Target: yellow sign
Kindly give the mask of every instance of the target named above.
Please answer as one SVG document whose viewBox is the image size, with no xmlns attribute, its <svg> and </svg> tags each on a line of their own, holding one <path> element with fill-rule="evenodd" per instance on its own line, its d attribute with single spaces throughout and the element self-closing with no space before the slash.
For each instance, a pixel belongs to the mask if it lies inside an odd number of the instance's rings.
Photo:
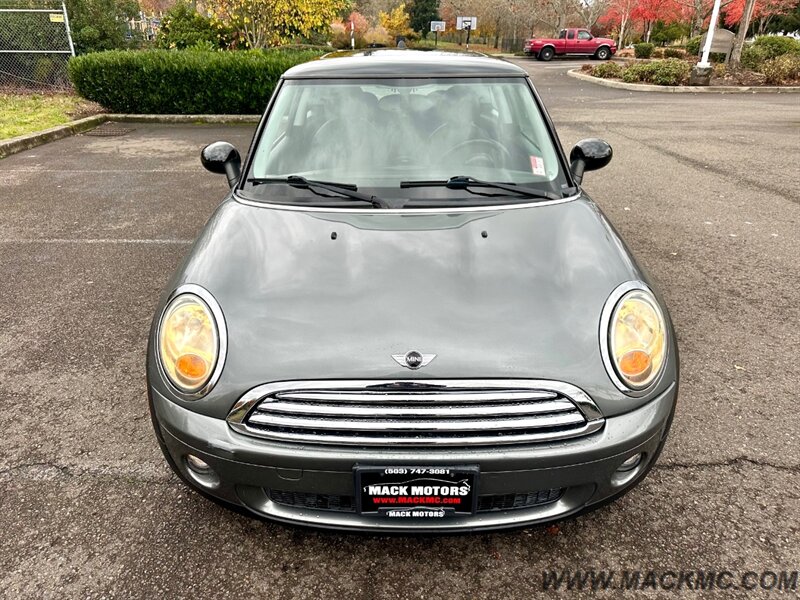
<svg viewBox="0 0 800 600">
<path fill-rule="evenodd" d="M 63 23 L 64 21 L 64 17 L 63 13 L 49 13 L 49 18 L 50 22 L 59 23 Z"/>
</svg>

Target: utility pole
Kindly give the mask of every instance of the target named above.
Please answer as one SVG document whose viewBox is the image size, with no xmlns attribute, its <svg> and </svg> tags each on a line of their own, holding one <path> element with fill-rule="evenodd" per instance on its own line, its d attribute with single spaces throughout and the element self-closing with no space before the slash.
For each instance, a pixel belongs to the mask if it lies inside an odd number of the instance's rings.
<svg viewBox="0 0 800 600">
<path fill-rule="evenodd" d="M 715 0 L 712 12 L 701 59 L 691 71 L 690 76 L 689 84 L 695 86 L 709 86 L 713 68 L 709 60 L 714 34 L 719 15 L 721 0 Z"/>
</svg>

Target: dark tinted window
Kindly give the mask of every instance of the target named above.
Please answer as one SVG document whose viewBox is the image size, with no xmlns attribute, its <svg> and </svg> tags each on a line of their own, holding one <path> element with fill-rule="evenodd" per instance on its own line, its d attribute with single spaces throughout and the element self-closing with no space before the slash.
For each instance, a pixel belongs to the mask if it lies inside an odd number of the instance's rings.
<svg viewBox="0 0 800 600">
<path fill-rule="evenodd" d="M 569 31 L 568 34 L 568 39 L 574 39 L 575 37 L 575 32 L 573 31 Z"/>
</svg>

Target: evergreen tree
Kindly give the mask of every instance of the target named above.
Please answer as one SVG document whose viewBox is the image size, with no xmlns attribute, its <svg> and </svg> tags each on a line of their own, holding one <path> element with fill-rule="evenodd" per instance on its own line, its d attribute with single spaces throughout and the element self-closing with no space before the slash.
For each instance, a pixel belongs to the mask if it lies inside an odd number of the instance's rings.
<svg viewBox="0 0 800 600">
<path fill-rule="evenodd" d="M 423 37 L 427 37 L 427 35 L 430 30 L 430 22 L 439 20 L 439 0 L 414 0 L 410 7 L 410 25 L 412 29 L 420 33 Z"/>
</svg>

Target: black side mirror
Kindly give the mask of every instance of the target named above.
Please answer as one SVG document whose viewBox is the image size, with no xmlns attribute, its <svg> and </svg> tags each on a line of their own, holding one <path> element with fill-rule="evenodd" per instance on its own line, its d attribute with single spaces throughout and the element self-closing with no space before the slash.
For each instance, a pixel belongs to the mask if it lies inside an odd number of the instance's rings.
<svg viewBox="0 0 800 600">
<path fill-rule="evenodd" d="M 234 146 L 226 142 L 219 141 L 210 144 L 203 148 L 201 152 L 201 162 L 206 169 L 213 173 L 226 174 L 229 186 L 232 188 L 238 183 L 241 172 L 241 156 Z"/>
<path fill-rule="evenodd" d="M 613 156 L 613 151 L 611 146 L 603 140 L 595 138 L 590 138 L 579 141 L 573 148 L 570 154 L 570 168 L 574 179 L 577 184 L 581 183 L 584 172 L 596 170 L 605 167 L 611 160 Z"/>
</svg>

